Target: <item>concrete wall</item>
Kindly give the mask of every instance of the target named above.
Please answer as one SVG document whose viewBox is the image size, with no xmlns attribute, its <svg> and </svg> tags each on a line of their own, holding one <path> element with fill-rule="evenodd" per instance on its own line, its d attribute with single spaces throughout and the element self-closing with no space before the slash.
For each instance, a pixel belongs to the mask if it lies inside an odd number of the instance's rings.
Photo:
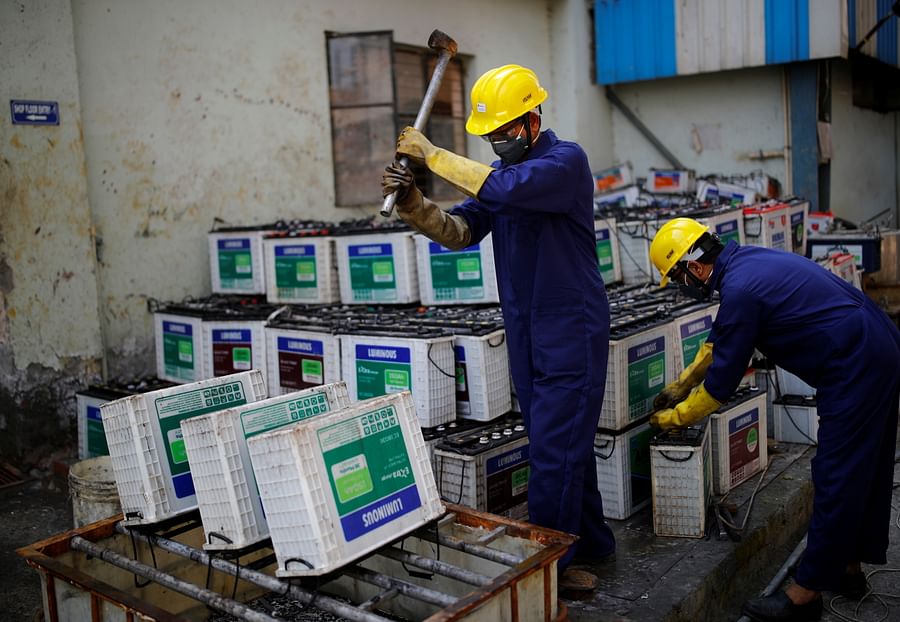
<svg viewBox="0 0 900 622">
<path fill-rule="evenodd" d="M 785 144 L 782 69 L 777 66 L 617 85 L 614 89 L 623 101 L 685 166 L 695 169 L 698 175 L 748 173 L 759 169 L 785 183 L 785 163 L 783 158 L 752 160 L 748 158 L 750 152 L 783 150 Z M 631 161 L 637 176 L 645 176 L 650 168 L 671 166 L 617 109 L 612 115 L 615 161 Z"/>
<path fill-rule="evenodd" d="M 832 65 L 832 144 L 833 154 L 831 164 L 831 209 L 836 215 L 854 222 L 869 220 L 884 210 L 889 210 L 875 221 L 886 227 L 897 227 L 898 192 L 897 129 L 899 113 L 881 113 L 852 106 L 852 82 L 848 63 L 836 60 Z"/>
<path fill-rule="evenodd" d="M 72 18 L 69 3 L 56 0 L 0 3 L 0 179 L 0 455 L 39 454 L 50 445 L 63 444 L 73 434 L 74 391 L 84 383 L 101 377 L 102 342 L 97 312 L 96 268 L 82 138 L 81 111 L 73 42 Z M 11 98 L 58 101 L 60 126 L 36 127 L 10 124 L 9 104 Z"/>
</svg>

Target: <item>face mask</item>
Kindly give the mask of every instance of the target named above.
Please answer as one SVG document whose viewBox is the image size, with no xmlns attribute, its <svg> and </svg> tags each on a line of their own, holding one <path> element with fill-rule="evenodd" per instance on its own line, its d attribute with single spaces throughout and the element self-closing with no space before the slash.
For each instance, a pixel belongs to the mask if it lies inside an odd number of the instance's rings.
<svg viewBox="0 0 900 622">
<path fill-rule="evenodd" d="M 520 161 L 527 151 L 529 146 L 528 141 L 522 134 L 523 126 L 515 138 L 491 143 L 494 153 L 500 158 L 502 163 L 506 165 L 514 164 Z"/>
<path fill-rule="evenodd" d="M 712 291 L 710 286 L 689 272 L 685 275 L 687 283 L 679 283 L 678 286 L 681 293 L 686 296 L 696 300 L 703 301 L 707 300 L 711 297 Z"/>
</svg>

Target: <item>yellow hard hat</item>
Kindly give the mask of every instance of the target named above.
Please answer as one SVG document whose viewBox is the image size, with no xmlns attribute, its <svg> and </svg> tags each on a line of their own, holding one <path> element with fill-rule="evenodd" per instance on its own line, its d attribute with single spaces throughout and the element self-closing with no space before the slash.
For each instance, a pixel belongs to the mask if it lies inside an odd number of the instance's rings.
<svg viewBox="0 0 900 622">
<path fill-rule="evenodd" d="M 681 217 L 671 220 L 663 225 L 656 234 L 650 245 L 649 254 L 652 261 L 662 276 L 660 286 L 665 287 L 669 282 L 668 273 L 674 267 L 709 228 L 694 219 Z"/>
<path fill-rule="evenodd" d="M 548 92 L 541 87 L 534 72 L 522 66 L 510 64 L 489 70 L 478 79 L 471 90 L 471 101 L 472 109 L 466 124 L 466 130 L 471 134 L 482 136 L 493 132 L 500 127 L 514 120 L 540 104 L 548 98 Z"/>
</svg>

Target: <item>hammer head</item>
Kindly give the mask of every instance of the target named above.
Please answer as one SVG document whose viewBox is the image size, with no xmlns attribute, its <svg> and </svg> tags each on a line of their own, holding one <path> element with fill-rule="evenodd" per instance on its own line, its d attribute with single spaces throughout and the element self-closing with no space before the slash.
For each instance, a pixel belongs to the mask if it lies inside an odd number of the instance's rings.
<svg viewBox="0 0 900 622">
<path fill-rule="evenodd" d="M 428 41 L 428 47 L 439 53 L 446 51 L 451 58 L 456 55 L 458 47 L 456 41 L 446 34 L 441 31 L 436 29 L 431 34 Z"/>
</svg>

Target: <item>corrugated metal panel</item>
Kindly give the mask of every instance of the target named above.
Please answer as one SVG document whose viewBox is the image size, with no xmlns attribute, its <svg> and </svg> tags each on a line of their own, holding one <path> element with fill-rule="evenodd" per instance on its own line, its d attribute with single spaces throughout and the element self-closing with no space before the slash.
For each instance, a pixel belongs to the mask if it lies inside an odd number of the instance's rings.
<svg viewBox="0 0 900 622">
<path fill-rule="evenodd" d="M 766 64 L 774 64 L 805 60 L 809 60 L 809 0 L 765 0 L 766 46 Z"/>
<path fill-rule="evenodd" d="M 855 43 L 861 41 L 876 22 L 876 0 L 855 0 L 856 36 Z M 861 52 L 870 56 L 877 57 L 877 33 L 862 47 Z"/>
<path fill-rule="evenodd" d="M 848 53 L 847 6 L 847 0 L 809 0 L 809 55 L 811 59 L 846 57 Z"/>
<path fill-rule="evenodd" d="M 879 60 L 894 65 L 898 65 L 898 35 L 897 18 L 891 18 L 877 31 L 877 56 Z M 890 14 L 893 0 L 878 0 L 877 7 L 877 14 L 879 19 L 884 16 Z"/>
<path fill-rule="evenodd" d="M 676 0 L 676 24 L 677 68 L 679 74 L 692 74 L 761 65 L 765 63 L 765 44 L 764 0 Z"/>
<path fill-rule="evenodd" d="M 595 26 L 598 81 L 603 84 L 664 77 L 676 75 L 675 30 L 675 13 L 674 0 L 595 0 Z"/>
</svg>

